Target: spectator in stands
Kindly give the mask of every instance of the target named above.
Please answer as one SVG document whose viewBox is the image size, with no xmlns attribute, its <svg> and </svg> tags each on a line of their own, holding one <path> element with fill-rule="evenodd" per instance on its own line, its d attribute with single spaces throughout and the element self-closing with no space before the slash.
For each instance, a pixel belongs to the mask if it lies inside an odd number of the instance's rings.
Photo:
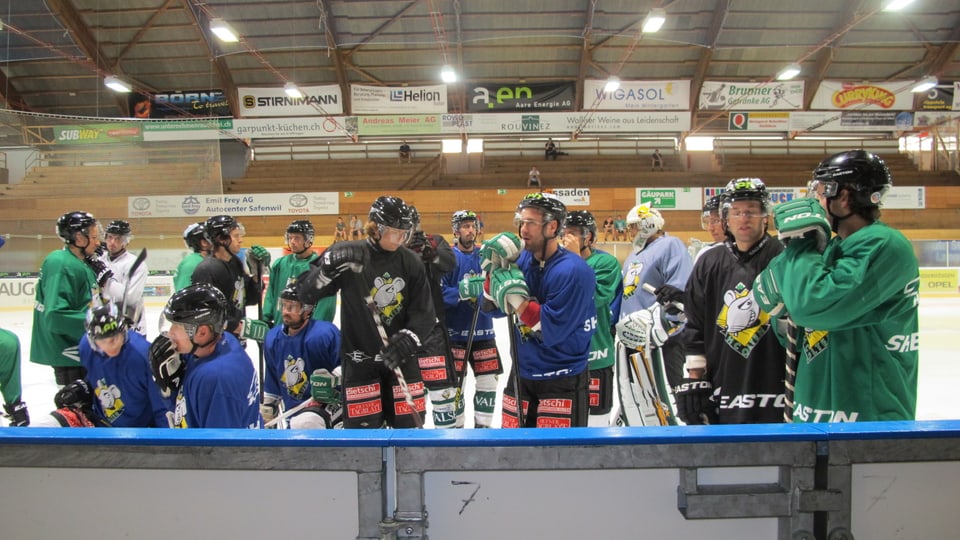
<svg viewBox="0 0 960 540">
<path fill-rule="evenodd" d="M 609 216 L 603 223 L 602 228 L 604 235 L 604 242 L 610 241 L 610 238 L 614 231 L 614 220 L 612 216 Z M 616 239 L 616 236 L 613 237 Z"/>
<path fill-rule="evenodd" d="M 338 218 L 335 226 L 334 243 L 341 240 L 347 241 L 346 225 L 341 216 Z"/>
<path fill-rule="evenodd" d="M 615 236 L 614 234 L 615 241 L 626 241 L 626 222 L 621 215 L 618 214 L 614 220 Z"/>
<path fill-rule="evenodd" d="M 411 161 L 412 152 L 410 147 L 404 139 L 399 148 L 399 160 L 402 164 L 403 159 L 408 163 L 412 162 Z"/>
<path fill-rule="evenodd" d="M 549 160 L 551 159 L 556 160 L 559 152 L 557 147 L 552 138 L 548 138 L 548 140 L 545 144 L 545 160 Z"/>
<path fill-rule="evenodd" d="M 350 236 L 351 240 L 357 240 L 361 239 L 361 235 L 363 226 L 363 222 L 359 219 L 357 215 L 352 215 L 350 222 Z"/>
<path fill-rule="evenodd" d="M 528 176 L 528 180 L 527 187 L 536 187 L 542 191 L 542 186 L 540 178 L 540 173 L 536 166 L 532 166 L 529 172 Z"/>
<path fill-rule="evenodd" d="M 651 157 L 651 172 L 658 168 L 663 172 L 663 165 L 662 156 L 659 151 L 659 149 L 655 149 Z"/>
</svg>

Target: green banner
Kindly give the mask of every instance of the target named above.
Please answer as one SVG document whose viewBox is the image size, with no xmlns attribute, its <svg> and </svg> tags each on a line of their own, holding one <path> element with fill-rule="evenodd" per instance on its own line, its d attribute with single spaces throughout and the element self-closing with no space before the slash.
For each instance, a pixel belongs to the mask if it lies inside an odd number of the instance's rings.
<svg viewBox="0 0 960 540">
<path fill-rule="evenodd" d="M 649 189 L 647 190 L 641 190 L 640 196 L 641 204 L 650 202 L 652 207 L 660 209 L 677 209 L 677 201 L 676 190 L 672 189 Z"/>
<path fill-rule="evenodd" d="M 143 130 L 140 122 L 127 122 L 125 123 L 116 123 L 58 126 L 54 127 L 55 138 L 56 144 L 67 144 L 71 145 L 82 144 L 127 143 L 143 141 Z"/>
<path fill-rule="evenodd" d="M 417 135 L 424 134 L 429 135 L 441 133 L 441 115 L 381 115 L 379 116 L 364 116 L 358 117 L 358 132 L 360 136 L 381 135 Z"/>
<path fill-rule="evenodd" d="M 143 132 L 180 131 L 215 130 L 233 130 L 233 118 L 212 118 L 210 119 L 174 120 L 143 122 Z"/>
</svg>

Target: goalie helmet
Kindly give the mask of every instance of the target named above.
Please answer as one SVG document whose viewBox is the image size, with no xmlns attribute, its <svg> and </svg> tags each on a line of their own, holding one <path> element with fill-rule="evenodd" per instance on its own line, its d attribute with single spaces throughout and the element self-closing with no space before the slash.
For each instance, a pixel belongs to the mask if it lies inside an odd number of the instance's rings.
<svg viewBox="0 0 960 540">
<path fill-rule="evenodd" d="M 168 301 L 162 312 L 161 326 L 163 327 L 163 322 L 179 324 L 183 325 L 188 336 L 192 339 L 200 325 L 209 325 L 213 332 L 218 335 L 222 333 L 226 317 L 227 302 L 222 292 L 209 283 L 199 283 L 187 287 L 175 293 Z"/>
<path fill-rule="evenodd" d="M 589 211 L 581 210 L 570 212 L 566 217 L 564 224 L 564 228 L 573 227 L 577 227 L 582 230 L 581 236 L 591 235 L 590 238 L 595 241 L 597 237 L 597 227 L 595 217 Z"/>
<path fill-rule="evenodd" d="M 62 215 L 57 221 L 56 226 L 57 235 L 66 243 L 73 244 L 74 237 L 76 233 L 81 233 L 87 236 L 87 229 L 91 226 L 97 223 L 93 215 L 88 212 L 80 211 L 73 211 Z"/>
<path fill-rule="evenodd" d="M 126 320 L 120 313 L 117 305 L 111 302 L 90 309 L 87 313 L 85 323 L 85 331 L 90 344 L 94 350 L 100 350 L 96 343 L 96 339 L 105 339 L 122 333 L 126 334 L 127 327 Z"/>
<path fill-rule="evenodd" d="M 465 210 L 460 210 L 452 214 L 451 221 L 452 230 L 455 235 L 459 234 L 459 230 L 462 223 L 467 222 L 477 222 L 477 215 L 473 211 Z"/>
<path fill-rule="evenodd" d="M 864 208 L 879 207 L 892 184 L 892 177 L 883 160 L 875 154 L 861 150 L 852 150 L 836 154 L 822 161 L 813 172 L 813 177 L 808 187 L 808 196 L 815 196 L 819 190 L 821 195 L 829 199 L 837 196 L 842 188 L 851 191 L 851 199 L 856 207 Z"/>
<path fill-rule="evenodd" d="M 410 213 L 406 204 L 401 198 L 393 196 L 380 196 L 372 205 L 368 216 L 370 220 L 382 227 L 387 227 L 404 230 L 411 230 L 413 226 Z"/>
<path fill-rule="evenodd" d="M 217 215 L 207 219 L 204 225 L 205 238 L 213 245 L 218 245 L 217 239 L 223 240 L 228 238 L 233 230 L 239 227 L 239 223 L 231 216 L 227 215 Z M 221 240 L 220 244 L 224 243 Z"/>
<path fill-rule="evenodd" d="M 183 232 L 183 239 L 187 248 L 197 253 L 203 251 L 202 242 L 205 238 L 204 222 L 197 222 L 187 226 Z"/>
<path fill-rule="evenodd" d="M 641 245 L 650 237 L 662 229 L 665 222 L 659 210 L 652 207 L 651 203 L 647 202 L 634 207 L 627 213 L 626 220 L 627 225 L 637 225 L 637 232 L 634 240 L 634 244 Z"/>
<path fill-rule="evenodd" d="M 309 220 L 295 220 L 287 227 L 286 234 L 298 233 L 303 235 L 306 243 L 312 244 L 315 236 L 315 228 Z M 289 245 L 289 236 L 285 239 Z"/>
<path fill-rule="evenodd" d="M 129 222 L 122 220 L 113 220 L 106 226 L 105 231 L 106 233 L 121 236 L 126 236 L 131 234 L 131 227 Z"/>
<path fill-rule="evenodd" d="M 737 201 L 758 201 L 761 205 L 763 214 L 767 214 L 769 210 L 770 200 L 765 184 L 760 178 L 737 178 L 729 181 L 721 195 L 721 207 L 724 215 L 732 202 Z"/>
<path fill-rule="evenodd" d="M 524 208 L 532 208 L 542 211 L 544 222 L 556 221 L 561 224 L 564 222 L 567 210 L 564 204 L 556 195 L 549 193 L 535 192 L 527 195 L 521 200 L 517 207 L 516 212 L 517 216 Z"/>
</svg>

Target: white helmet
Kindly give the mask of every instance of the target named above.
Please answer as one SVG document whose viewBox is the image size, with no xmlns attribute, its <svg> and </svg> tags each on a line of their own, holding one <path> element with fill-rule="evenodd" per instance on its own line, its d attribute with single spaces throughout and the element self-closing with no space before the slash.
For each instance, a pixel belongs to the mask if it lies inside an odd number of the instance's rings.
<svg viewBox="0 0 960 540">
<path fill-rule="evenodd" d="M 664 220 L 660 212 L 656 208 L 652 208 L 650 203 L 645 203 L 636 206 L 629 211 L 626 218 L 626 222 L 629 226 L 634 224 L 638 225 L 638 231 L 633 241 L 635 245 L 642 246 L 648 238 L 663 228 L 664 224 Z"/>
</svg>

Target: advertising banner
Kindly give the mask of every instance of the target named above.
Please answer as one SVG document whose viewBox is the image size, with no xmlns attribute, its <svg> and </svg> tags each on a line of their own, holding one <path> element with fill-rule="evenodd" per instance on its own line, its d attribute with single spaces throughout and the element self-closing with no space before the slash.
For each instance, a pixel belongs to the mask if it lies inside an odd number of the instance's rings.
<svg viewBox="0 0 960 540">
<path fill-rule="evenodd" d="M 590 206 L 590 190 L 587 188 L 556 188 L 553 189 L 544 190 L 555 195 L 568 207 L 573 206 Z"/>
<path fill-rule="evenodd" d="M 521 111 L 569 111 L 574 109 L 575 101 L 575 83 L 557 83 L 523 84 L 516 85 L 493 83 L 481 83 L 467 89 L 468 105 L 468 112 Z"/>
<path fill-rule="evenodd" d="M 919 111 L 914 114 L 914 128 L 921 128 L 936 125 L 940 125 L 955 121 L 960 120 L 960 112 L 950 111 Z"/>
<path fill-rule="evenodd" d="M 223 214 L 236 216 L 291 215 L 329 215 L 339 213 L 339 198 L 337 192 L 307 192 L 303 193 L 279 193 L 222 195 L 218 194 L 202 195 L 148 196 L 128 197 L 128 218 L 184 217 L 204 217 Z"/>
<path fill-rule="evenodd" d="M 687 188 L 636 188 L 635 200 L 637 204 L 642 204 L 650 202 L 652 207 L 662 210 L 702 210 L 702 204 L 701 193 L 699 189 Z"/>
<path fill-rule="evenodd" d="M 115 143 L 127 143 L 138 142 L 142 140 L 142 128 L 140 122 L 122 122 L 118 123 L 54 126 L 55 143 L 73 145 Z"/>
<path fill-rule="evenodd" d="M 351 105 L 353 114 L 442 114 L 447 113 L 447 85 L 416 86 L 402 87 L 387 87 L 356 85 L 351 85 Z"/>
<path fill-rule="evenodd" d="M 569 133 L 575 131 L 582 126 L 581 133 L 671 132 L 689 131 L 691 123 L 691 113 L 687 111 L 669 112 L 657 111 L 645 112 L 595 112 L 591 114 L 583 112 L 529 114 L 505 113 L 453 115 L 454 114 L 440 115 L 442 133 L 459 133 L 463 131 L 470 133 Z"/>
<path fill-rule="evenodd" d="M 699 96 L 699 109 L 704 110 L 798 110 L 803 107 L 804 97 L 804 85 L 803 81 L 786 82 L 752 83 L 707 81 L 702 84 Z"/>
<path fill-rule="evenodd" d="M 810 112 L 792 112 L 790 116 L 790 131 L 828 131 L 839 132 L 862 131 L 888 131 L 909 130 L 913 128 L 914 121 L 913 114 L 909 112 L 855 111 L 836 112 L 832 111 L 814 111 Z"/>
<path fill-rule="evenodd" d="M 817 89 L 809 109 L 834 110 L 910 110 L 913 106 L 914 95 L 910 91 L 917 81 L 901 81 L 886 83 L 855 83 L 839 81 L 823 81 Z"/>
<path fill-rule="evenodd" d="M 728 120 L 728 131 L 777 131 L 784 132 L 789 130 L 790 124 L 790 112 L 730 112 Z"/>
<path fill-rule="evenodd" d="M 439 134 L 441 130 L 441 115 L 392 115 L 388 116 L 366 116 L 358 117 L 358 134 L 364 136 L 389 135 L 410 135 Z"/>
<path fill-rule="evenodd" d="M 227 96 L 220 90 L 191 90 L 174 92 L 158 93 L 148 96 L 135 93 L 128 94 L 128 101 L 132 116 L 139 119 L 151 119 L 198 116 L 205 117 L 232 117 Z"/>
<path fill-rule="evenodd" d="M 142 123 L 143 133 L 143 140 L 148 142 L 157 141 L 211 140 L 216 140 L 228 135 L 233 131 L 234 120 L 229 118 L 203 120 L 199 119 L 189 120 L 146 121 Z"/>
<path fill-rule="evenodd" d="M 273 119 L 236 119 L 233 123 L 233 129 L 230 135 L 241 138 L 346 138 L 357 135 L 357 117 L 347 116 L 345 117 L 324 117 Z"/>
<path fill-rule="evenodd" d="M 882 204 L 882 209 L 925 209 L 925 188 L 922 186 L 892 186 L 884 197 Z"/>
<path fill-rule="evenodd" d="M 914 105 L 913 109 L 916 111 L 948 111 L 952 109 L 955 101 L 954 85 L 947 86 L 937 86 L 925 92 L 918 93 L 914 95 Z"/>
<path fill-rule="evenodd" d="M 287 95 L 282 87 L 263 88 L 251 87 L 241 87 L 237 89 L 239 98 L 240 112 L 241 117 L 262 117 L 323 116 L 338 115 L 343 113 L 343 100 L 339 85 L 299 86 L 304 96 L 300 98 L 293 98 Z"/>
<path fill-rule="evenodd" d="M 605 92 L 604 88 L 606 84 L 605 80 L 584 80 L 584 109 L 613 110 L 690 110 L 690 81 L 686 80 L 666 81 L 621 81 L 619 88 L 612 92 Z"/>
</svg>

